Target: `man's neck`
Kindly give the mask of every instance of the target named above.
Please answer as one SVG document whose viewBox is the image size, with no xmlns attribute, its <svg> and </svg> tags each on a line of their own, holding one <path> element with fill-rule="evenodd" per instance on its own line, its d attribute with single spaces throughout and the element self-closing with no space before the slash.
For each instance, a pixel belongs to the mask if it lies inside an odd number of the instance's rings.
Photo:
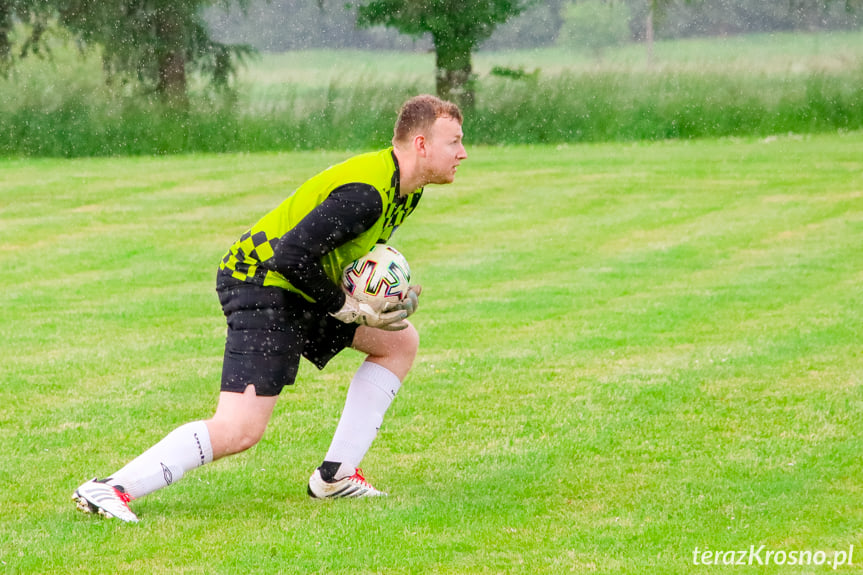
<svg viewBox="0 0 863 575">
<path fill-rule="evenodd" d="M 416 158 L 408 152 L 395 147 L 394 152 L 399 167 L 400 195 L 405 196 L 423 187 L 424 183 L 417 173 Z"/>
</svg>

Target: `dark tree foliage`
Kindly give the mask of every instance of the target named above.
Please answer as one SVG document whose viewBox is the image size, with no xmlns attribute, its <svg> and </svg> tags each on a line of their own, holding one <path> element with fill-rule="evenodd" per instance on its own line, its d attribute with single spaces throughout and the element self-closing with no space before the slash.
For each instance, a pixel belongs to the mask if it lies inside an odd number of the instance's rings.
<svg viewBox="0 0 863 575">
<path fill-rule="evenodd" d="M 400 33 L 397 29 L 381 26 L 357 27 L 357 4 L 347 6 L 344 0 L 250 0 L 247 10 L 233 9 L 226 11 L 215 8 L 206 10 L 205 17 L 214 37 L 226 42 L 246 42 L 260 50 L 274 52 L 309 49 L 343 49 L 427 51 L 434 49 L 429 35 L 411 37 Z M 496 27 L 491 37 L 481 43 L 479 50 L 522 49 L 553 45 L 563 22 L 561 8 L 570 0 L 540 0 L 532 3 L 524 12 Z"/>
<path fill-rule="evenodd" d="M 397 29 L 402 33 L 417 37 L 427 34 L 431 36 L 436 56 L 436 87 L 439 97 L 451 100 L 468 109 L 473 106 L 474 94 L 471 84 L 472 74 L 472 53 L 485 40 L 489 38 L 497 26 L 525 10 L 532 0 L 369 0 L 358 5 L 358 23 L 364 26 L 383 25 Z"/>
<path fill-rule="evenodd" d="M 45 28 L 46 20 L 46 11 L 45 0 L 0 0 L 0 70 L 6 70 L 13 62 L 16 57 L 23 57 L 29 53 L 38 51 Z M 14 26 L 17 22 L 30 24 L 30 33 L 26 41 L 21 48 L 19 54 L 13 54 L 11 37 Z"/>
<path fill-rule="evenodd" d="M 111 78 L 119 72 L 134 74 L 145 87 L 161 96 L 168 104 L 185 105 L 189 73 L 198 73 L 217 87 L 226 86 L 238 63 L 253 50 L 247 46 L 221 43 L 212 38 L 201 15 L 203 7 L 213 5 L 217 0 L 0 0 L 0 56 L 8 65 L 13 59 L 9 37 L 14 22 L 29 24 L 29 35 L 21 54 L 39 49 L 42 33 L 50 23 L 57 23 L 76 35 L 84 44 L 101 46 L 105 68 Z M 230 0 L 220 0 L 221 5 L 230 4 Z M 238 4 L 245 5 L 247 0 L 238 0 Z"/>
<path fill-rule="evenodd" d="M 10 0 L 0 0 L 0 59 L 4 64 L 8 62 L 11 56 L 11 45 L 10 36 L 13 24 L 13 18 L 15 15 L 14 1 Z"/>
<path fill-rule="evenodd" d="M 187 73 L 198 72 L 217 86 L 225 86 L 235 70 L 236 63 L 252 51 L 247 46 L 223 44 L 212 39 L 200 15 L 203 7 L 212 4 L 212 0 L 54 0 L 60 23 L 87 41 L 103 46 L 106 69 L 111 73 L 119 71 L 135 73 L 139 80 L 172 104 L 184 104 L 186 100 Z"/>
</svg>

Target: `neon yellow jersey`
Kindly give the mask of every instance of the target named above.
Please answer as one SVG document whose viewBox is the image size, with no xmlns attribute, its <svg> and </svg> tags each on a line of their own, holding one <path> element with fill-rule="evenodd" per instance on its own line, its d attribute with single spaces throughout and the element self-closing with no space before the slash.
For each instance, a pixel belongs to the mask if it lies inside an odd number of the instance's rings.
<svg viewBox="0 0 863 575">
<path fill-rule="evenodd" d="M 296 226 L 306 215 L 323 202 L 336 189 L 347 184 L 360 183 L 372 186 L 380 195 L 383 206 L 382 216 L 372 226 L 357 237 L 341 245 L 321 258 L 321 264 L 327 276 L 336 284 L 340 284 L 343 269 L 356 259 L 365 254 L 377 243 L 387 242 L 395 230 L 416 207 L 422 194 L 421 190 L 399 199 L 399 171 L 392 147 L 380 151 L 358 155 L 323 171 L 307 181 L 277 207 L 262 218 L 241 236 L 231 247 L 220 262 L 220 270 L 239 280 L 265 286 L 277 286 L 298 293 L 311 302 L 315 300 L 292 285 L 282 274 L 260 265 L 274 256 L 274 247 L 282 236 Z"/>
</svg>

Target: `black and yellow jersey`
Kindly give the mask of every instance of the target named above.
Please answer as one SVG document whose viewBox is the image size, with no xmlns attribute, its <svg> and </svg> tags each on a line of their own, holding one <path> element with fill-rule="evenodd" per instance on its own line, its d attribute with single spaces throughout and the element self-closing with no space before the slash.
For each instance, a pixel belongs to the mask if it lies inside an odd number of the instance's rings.
<svg viewBox="0 0 863 575">
<path fill-rule="evenodd" d="M 220 263 L 221 274 L 226 274 L 238 280 L 264 286 L 276 286 L 298 293 L 306 299 L 335 309 L 344 302 L 339 287 L 343 269 L 378 243 L 386 242 L 418 204 L 422 194 L 422 189 L 402 197 L 399 192 L 399 167 L 392 147 L 380 151 L 359 155 L 327 169 L 308 180 L 278 206 L 258 221 L 233 244 Z"/>
</svg>

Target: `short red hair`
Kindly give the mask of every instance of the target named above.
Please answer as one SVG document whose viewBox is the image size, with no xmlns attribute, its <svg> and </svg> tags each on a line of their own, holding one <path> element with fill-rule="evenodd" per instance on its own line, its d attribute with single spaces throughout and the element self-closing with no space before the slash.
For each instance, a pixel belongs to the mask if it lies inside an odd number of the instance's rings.
<svg viewBox="0 0 863 575">
<path fill-rule="evenodd" d="M 413 97 L 402 105 L 394 130 L 393 142 L 405 143 L 418 133 L 424 133 L 429 131 L 434 123 L 438 118 L 445 117 L 452 118 L 462 125 L 463 119 L 462 114 L 457 105 L 428 94 Z"/>
</svg>

